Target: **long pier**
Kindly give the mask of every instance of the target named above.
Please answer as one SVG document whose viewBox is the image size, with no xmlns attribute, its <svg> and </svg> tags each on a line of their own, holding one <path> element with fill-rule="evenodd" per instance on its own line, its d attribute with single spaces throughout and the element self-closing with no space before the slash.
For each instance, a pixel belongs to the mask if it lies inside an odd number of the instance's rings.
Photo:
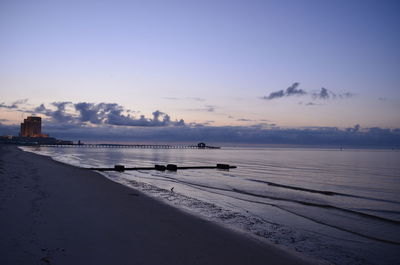
<svg viewBox="0 0 400 265">
<path fill-rule="evenodd" d="M 37 146 L 44 147 L 60 147 L 64 148 L 68 147 L 89 148 L 127 148 L 148 149 L 220 149 L 221 147 L 210 146 L 202 145 L 172 145 L 152 144 L 40 144 Z"/>
</svg>

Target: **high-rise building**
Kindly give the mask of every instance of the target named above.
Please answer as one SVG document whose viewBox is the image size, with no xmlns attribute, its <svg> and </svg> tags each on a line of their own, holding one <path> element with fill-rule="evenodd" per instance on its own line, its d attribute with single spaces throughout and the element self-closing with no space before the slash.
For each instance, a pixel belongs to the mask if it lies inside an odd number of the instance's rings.
<svg viewBox="0 0 400 265">
<path fill-rule="evenodd" d="M 41 117 L 38 117 L 28 116 L 21 125 L 20 136 L 23 137 L 40 137 L 44 136 L 41 133 Z"/>
</svg>

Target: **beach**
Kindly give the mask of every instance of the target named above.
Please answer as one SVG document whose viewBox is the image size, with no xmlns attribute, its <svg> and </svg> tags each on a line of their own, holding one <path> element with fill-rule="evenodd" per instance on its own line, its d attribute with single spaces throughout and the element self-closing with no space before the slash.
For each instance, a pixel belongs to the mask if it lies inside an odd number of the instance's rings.
<svg viewBox="0 0 400 265">
<path fill-rule="evenodd" d="M 316 262 L 301 255 L 218 225 L 186 213 L 147 196 L 140 192 L 109 180 L 98 173 L 56 162 L 49 158 L 22 151 L 11 145 L 2 145 L 0 155 L 0 259 L 2 264 L 191 264 L 312 264 Z"/>
</svg>

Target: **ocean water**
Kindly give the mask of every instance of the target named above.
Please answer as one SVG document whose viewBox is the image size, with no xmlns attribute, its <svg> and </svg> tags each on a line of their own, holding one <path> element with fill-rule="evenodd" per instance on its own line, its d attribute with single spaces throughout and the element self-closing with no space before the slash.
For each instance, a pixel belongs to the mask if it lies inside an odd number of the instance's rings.
<svg viewBox="0 0 400 265">
<path fill-rule="evenodd" d="M 112 167 L 116 164 L 121 164 L 131 167 L 142 167 L 173 163 L 179 166 L 206 166 L 225 163 L 239 167 L 228 171 L 212 169 L 182 170 L 175 172 L 142 171 L 110 172 L 102 172 L 103 175 L 115 181 L 142 191 L 167 203 L 201 217 L 254 235 L 262 239 L 334 264 L 400 264 L 400 152 L 395 150 L 346 150 L 294 148 L 224 148 L 217 150 L 166 149 L 84 148 L 22 147 L 23 150 L 49 156 L 58 161 L 81 167 Z"/>
</svg>

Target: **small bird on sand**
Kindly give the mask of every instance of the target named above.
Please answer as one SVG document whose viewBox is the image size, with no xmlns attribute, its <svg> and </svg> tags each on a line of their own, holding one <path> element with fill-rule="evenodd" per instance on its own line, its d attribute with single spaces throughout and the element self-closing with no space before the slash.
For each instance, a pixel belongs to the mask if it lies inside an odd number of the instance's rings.
<svg viewBox="0 0 400 265">
<path fill-rule="evenodd" d="M 174 187 L 172 187 L 171 189 L 172 193 L 174 191 Z"/>
</svg>

